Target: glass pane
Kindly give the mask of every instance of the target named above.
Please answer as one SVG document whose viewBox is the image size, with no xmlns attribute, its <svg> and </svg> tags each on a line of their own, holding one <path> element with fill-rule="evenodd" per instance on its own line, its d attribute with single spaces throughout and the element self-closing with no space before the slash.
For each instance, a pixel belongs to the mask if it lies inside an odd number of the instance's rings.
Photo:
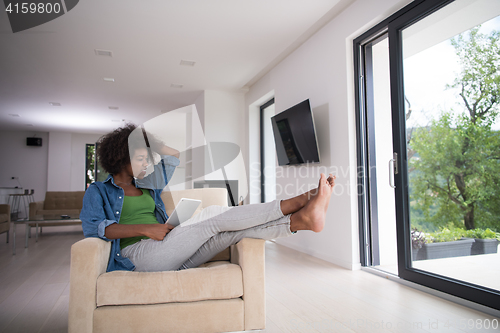
<svg viewBox="0 0 500 333">
<path fill-rule="evenodd" d="M 384 36 L 365 46 L 366 71 L 367 117 L 367 130 L 369 138 L 368 154 L 370 168 L 369 172 L 370 186 L 370 202 L 371 256 L 372 266 L 398 276 L 395 206 L 395 195 L 392 185 L 394 181 L 391 160 L 393 156 L 392 128 L 391 111 L 389 61 L 389 48 L 387 36 Z"/>
<path fill-rule="evenodd" d="M 406 128 L 408 144 L 408 166 L 412 252 L 412 267 L 445 276 L 494 289 L 500 290 L 500 256 L 498 252 L 498 240 L 500 229 L 500 122 L 498 115 L 500 99 L 500 34 L 500 1 L 482 1 L 458 0 L 411 26 L 403 31 L 404 84 L 406 105 Z"/>
</svg>

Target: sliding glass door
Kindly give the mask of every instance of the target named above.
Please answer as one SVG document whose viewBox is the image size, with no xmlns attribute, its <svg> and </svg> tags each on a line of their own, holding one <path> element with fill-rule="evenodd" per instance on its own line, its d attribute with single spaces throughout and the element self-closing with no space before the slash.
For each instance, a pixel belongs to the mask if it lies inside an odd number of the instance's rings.
<svg viewBox="0 0 500 333">
<path fill-rule="evenodd" d="M 495 231 L 500 231 L 500 122 L 497 117 L 500 100 L 500 74 L 497 69 L 500 64 L 500 37 L 496 31 L 500 31 L 500 2 L 468 1 L 456 1 L 401 31 L 403 58 L 404 94 L 413 108 L 406 120 L 406 132 L 409 138 L 407 149 L 407 180 L 409 188 L 409 200 L 410 226 L 413 232 L 413 248 L 412 267 L 418 269 L 493 289 L 500 290 L 500 259 Z M 496 9 L 491 7 L 496 3 Z"/>
<path fill-rule="evenodd" d="M 388 130 L 391 126 L 391 111 L 389 57 L 389 43 L 387 33 L 382 33 L 363 45 L 362 53 L 363 63 L 362 73 L 365 94 L 364 115 L 366 122 L 367 151 L 366 160 L 366 175 L 369 180 L 367 184 L 368 208 L 368 217 L 366 226 L 368 241 L 365 249 L 368 264 L 389 273 L 398 274 L 396 230 L 394 183 L 394 176 L 392 172 L 393 151 L 392 130 Z"/>
<path fill-rule="evenodd" d="M 376 260 L 381 241 L 380 220 L 374 213 L 382 210 L 387 213 L 387 198 L 394 196 L 395 200 L 391 211 L 395 213 L 395 242 L 397 246 L 397 275 L 402 278 L 500 310 L 500 255 L 497 250 L 500 227 L 500 27 L 500 1 L 476 0 L 458 0 L 453 1 L 416 1 L 359 38 L 355 42 L 358 89 L 358 131 L 366 143 L 359 145 L 358 154 L 359 167 L 369 170 L 361 175 L 360 184 L 368 189 L 360 195 L 362 223 L 361 239 L 364 265 L 396 273 Z M 370 51 L 381 37 L 388 42 L 388 57 L 390 77 L 391 121 L 385 120 L 384 111 L 377 110 L 375 100 L 387 98 L 387 92 L 379 96 L 372 86 L 377 69 L 371 65 L 376 58 Z M 379 157 L 381 146 L 393 148 L 389 170 L 373 159 Z M 391 195 L 386 194 L 381 202 L 380 188 L 384 188 L 386 180 L 379 179 L 383 173 L 394 181 Z M 392 134 L 392 142 L 384 138 L 377 123 L 380 118 Z M 371 171 L 375 164 L 377 173 Z M 376 145 L 383 140 L 385 145 Z"/>
</svg>

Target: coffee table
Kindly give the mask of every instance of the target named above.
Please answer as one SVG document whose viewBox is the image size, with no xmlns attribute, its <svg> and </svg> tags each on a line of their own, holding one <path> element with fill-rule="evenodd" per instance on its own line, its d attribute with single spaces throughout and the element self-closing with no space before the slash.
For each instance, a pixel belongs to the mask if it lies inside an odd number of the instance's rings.
<svg viewBox="0 0 500 333">
<path fill-rule="evenodd" d="M 16 253 L 16 226 L 19 224 L 25 224 L 25 248 L 28 248 L 28 241 L 30 230 L 29 224 L 35 224 L 36 228 L 36 235 L 35 237 L 37 243 L 38 239 L 38 226 L 42 227 L 44 225 L 56 226 L 56 225 L 60 224 L 61 226 L 66 225 L 76 225 L 82 223 L 80 219 L 72 218 L 64 218 L 60 218 L 46 219 L 24 220 L 12 221 L 13 225 L 13 255 L 17 254 Z"/>
</svg>

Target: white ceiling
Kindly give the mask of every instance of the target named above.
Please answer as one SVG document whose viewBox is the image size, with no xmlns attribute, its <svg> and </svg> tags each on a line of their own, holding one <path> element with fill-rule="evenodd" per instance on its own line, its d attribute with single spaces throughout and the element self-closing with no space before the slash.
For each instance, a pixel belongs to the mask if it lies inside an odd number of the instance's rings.
<svg viewBox="0 0 500 333">
<path fill-rule="evenodd" d="M 218 89 L 234 91 L 244 91 L 354 0 L 149 0 L 145 1 L 121 0 L 82 0 L 70 11 L 59 18 L 23 32 L 12 33 L 6 12 L 0 10 L 0 130 L 41 132 L 60 131 L 103 133 L 119 126 L 122 119 L 139 124 L 160 114 L 161 110 L 171 110 L 193 103 L 203 89 Z M 95 56 L 95 49 L 111 50 L 114 57 Z M 180 60 L 196 61 L 195 67 L 180 66 Z M 104 77 L 115 78 L 115 83 L 104 82 Z M 182 84 L 184 88 L 172 88 L 170 84 Z M 62 106 L 51 106 L 48 102 L 59 102 Z M 118 106 L 119 110 L 110 110 L 108 106 Z"/>
</svg>

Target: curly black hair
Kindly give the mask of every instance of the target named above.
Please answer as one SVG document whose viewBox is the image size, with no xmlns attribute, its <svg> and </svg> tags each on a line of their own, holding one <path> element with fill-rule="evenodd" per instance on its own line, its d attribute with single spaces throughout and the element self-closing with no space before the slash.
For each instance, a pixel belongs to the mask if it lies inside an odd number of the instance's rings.
<svg viewBox="0 0 500 333">
<path fill-rule="evenodd" d="M 152 151 L 155 152 L 163 145 L 163 142 L 150 133 L 145 131 L 134 131 L 137 127 L 136 125 L 129 123 L 123 127 L 115 129 L 115 130 L 99 138 L 97 145 L 97 158 L 103 169 L 107 172 L 114 175 L 121 172 L 130 162 L 130 152 L 132 152 L 139 148 L 146 148 L 146 144 L 150 146 Z"/>
<path fill-rule="evenodd" d="M 97 158 L 103 169 L 110 174 L 116 174 L 122 171 L 130 162 L 128 139 L 130 135 L 137 127 L 135 124 L 126 124 L 124 127 L 118 128 L 100 138 L 97 143 Z"/>
</svg>

